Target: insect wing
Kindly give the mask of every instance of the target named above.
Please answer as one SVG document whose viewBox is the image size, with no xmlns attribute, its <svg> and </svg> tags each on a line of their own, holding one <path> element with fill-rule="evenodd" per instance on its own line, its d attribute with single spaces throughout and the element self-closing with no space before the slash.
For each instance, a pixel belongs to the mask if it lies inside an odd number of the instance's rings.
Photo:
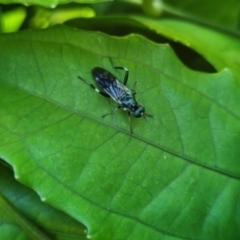
<svg viewBox="0 0 240 240">
<path fill-rule="evenodd" d="M 97 67 L 93 68 L 92 72 L 93 76 L 98 84 L 104 89 L 108 87 L 110 85 L 115 81 L 116 77 L 106 70 L 100 67 Z"/>
<path fill-rule="evenodd" d="M 122 95 L 131 94 L 131 92 L 127 87 L 117 80 L 117 78 L 112 74 L 108 71 L 102 68 L 98 67 L 97 67 L 92 70 L 92 72 L 94 77 L 97 82 L 102 88 L 112 99 L 120 104 L 121 104 Z"/>
<path fill-rule="evenodd" d="M 131 93 L 128 88 L 116 79 L 115 81 L 106 88 L 104 89 L 105 91 L 110 97 L 121 105 L 122 104 L 122 100 L 123 96 L 125 96 L 127 94 L 131 94 Z"/>
</svg>

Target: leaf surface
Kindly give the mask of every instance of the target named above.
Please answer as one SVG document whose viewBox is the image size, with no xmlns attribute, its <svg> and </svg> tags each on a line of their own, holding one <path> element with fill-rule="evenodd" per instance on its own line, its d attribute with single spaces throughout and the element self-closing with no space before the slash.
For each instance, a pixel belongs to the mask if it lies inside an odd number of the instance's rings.
<svg viewBox="0 0 240 240">
<path fill-rule="evenodd" d="M 238 205 L 239 199 L 239 142 L 240 138 L 239 109 L 239 92 L 236 68 L 229 66 L 217 73 L 210 74 L 193 71 L 183 65 L 168 45 L 155 44 L 144 38 L 133 34 L 122 38 L 113 37 L 99 33 L 75 30 L 61 26 L 39 31 L 29 31 L 0 36 L 0 96 L 0 133 L 0 157 L 13 166 L 17 179 L 34 189 L 44 201 L 62 210 L 87 226 L 88 236 L 94 239 L 160 239 L 165 236 L 169 239 L 193 238 L 198 239 L 229 239 L 239 237 Z M 76 77 L 79 76 L 95 84 L 90 72 L 93 67 L 100 66 L 114 73 L 119 79 L 123 79 L 123 72 L 113 69 L 109 60 L 110 55 L 116 65 L 126 67 L 130 70 L 129 89 L 137 79 L 137 98 L 146 108 L 146 112 L 155 116 L 152 120 L 132 119 L 134 135 L 129 134 L 129 123 L 125 112 L 120 110 L 102 120 L 101 116 L 114 107 L 113 102 L 98 95 Z M 214 66 L 219 66 L 213 61 Z"/>
</svg>

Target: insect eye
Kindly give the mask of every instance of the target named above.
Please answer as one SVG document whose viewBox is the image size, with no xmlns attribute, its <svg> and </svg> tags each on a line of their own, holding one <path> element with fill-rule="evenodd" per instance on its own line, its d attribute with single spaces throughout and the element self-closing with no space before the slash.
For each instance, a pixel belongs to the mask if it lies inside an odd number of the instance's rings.
<svg viewBox="0 0 240 240">
<path fill-rule="evenodd" d="M 142 116 L 145 111 L 145 108 L 143 106 L 139 105 L 137 109 L 135 110 L 133 114 L 134 116 L 134 117 L 138 118 Z"/>
</svg>

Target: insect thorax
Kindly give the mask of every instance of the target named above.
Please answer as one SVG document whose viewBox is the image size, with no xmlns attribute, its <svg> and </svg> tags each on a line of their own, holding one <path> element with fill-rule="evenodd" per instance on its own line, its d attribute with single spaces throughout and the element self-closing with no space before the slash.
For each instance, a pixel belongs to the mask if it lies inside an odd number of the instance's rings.
<svg viewBox="0 0 240 240">
<path fill-rule="evenodd" d="M 138 117 L 137 118 L 142 116 L 142 115 L 145 111 L 144 107 L 141 104 L 140 106 L 134 96 L 130 95 L 126 95 L 122 97 L 121 101 L 121 105 L 125 111 L 127 111 L 131 112 L 134 116 L 134 117 Z"/>
</svg>

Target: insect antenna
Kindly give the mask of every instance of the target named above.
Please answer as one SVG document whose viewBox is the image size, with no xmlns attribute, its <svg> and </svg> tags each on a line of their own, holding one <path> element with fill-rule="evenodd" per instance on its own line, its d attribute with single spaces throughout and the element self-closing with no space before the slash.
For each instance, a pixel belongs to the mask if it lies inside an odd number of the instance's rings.
<svg viewBox="0 0 240 240">
<path fill-rule="evenodd" d="M 153 118 L 153 116 L 149 114 L 145 113 L 142 113 L 142 117 L 146 120 L 144 121 L 147 121 L 146 116 L 149 117 Z"/>
</svg>

